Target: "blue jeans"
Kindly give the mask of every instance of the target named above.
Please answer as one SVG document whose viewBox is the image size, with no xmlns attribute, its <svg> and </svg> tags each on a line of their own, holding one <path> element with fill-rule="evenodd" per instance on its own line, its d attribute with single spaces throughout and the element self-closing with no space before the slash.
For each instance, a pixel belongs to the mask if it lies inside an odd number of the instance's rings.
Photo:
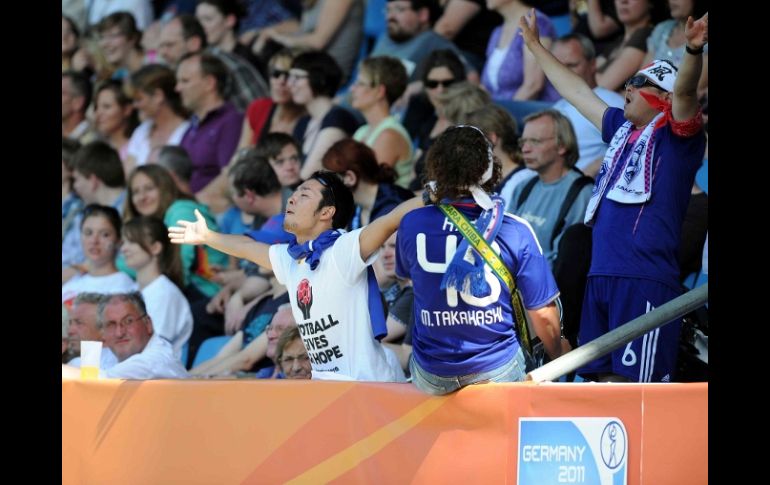
<svg viewBox="0 0 770 485">
<path fill-rule="evenodd" d="M 515 382 L 522 381 L 526 375 L 526 365 L 524 351 L 519 347 L 518 351 L 510 361 L 499 367 L 489 371 L 453 377 L 444 377 L 432 374 L 421 368 L 412 355 L 409 359 L 409 366 L 413 384 L 422 391 L 434 395 L 444 395 L 456 391 L 465 386 L 490 382 Z"/>
</svg>

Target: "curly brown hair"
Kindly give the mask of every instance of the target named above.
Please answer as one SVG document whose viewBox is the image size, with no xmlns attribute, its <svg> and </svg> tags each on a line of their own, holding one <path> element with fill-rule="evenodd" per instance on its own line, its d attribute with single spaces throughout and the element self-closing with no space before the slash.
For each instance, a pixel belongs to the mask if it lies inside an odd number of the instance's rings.
<svg viewBox="0 0 770 485">
<path fill-rule="evenodd" d="M 487 169 L 491 157 L 493 161 L 493 173 L 491 178 L 480 187 L 491 194 L 501 178 L 501 162 L 492 152 L 492 145 L 480 129 L 470 126 L 464 125 L 451 127 L 442 133 L 431 146 L 426 156 L 426 164 L 428 179 L 436 182 L 435 198 L 453 200 L 469 194 L 468 187 L 477 183 Z"/>
</svg>

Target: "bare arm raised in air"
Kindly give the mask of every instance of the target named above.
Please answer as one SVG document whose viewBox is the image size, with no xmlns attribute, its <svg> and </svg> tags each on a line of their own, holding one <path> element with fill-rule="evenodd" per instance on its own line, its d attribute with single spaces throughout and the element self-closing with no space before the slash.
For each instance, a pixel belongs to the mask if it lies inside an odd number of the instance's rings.
<svg viewBox="0 0 770 485">
<path fill-rule="evenodd" d="M 272 269 L 269 257 L 269 244 L 258 242 L 247 236 L 239 235 L 222 234 L 209 229 L 201 213 L 196 208 L 195 213 L 196 221 L 178 220 L 179 226 L 173 226 L 169 228 L 169 237 L 172 243 L 179 244 L 207 245 L 213 248 L 236 257 L 247 259 L 266 269 Z"/>
<path fill-rule="evenodd" d="M 678 121 L 683 121 L 692 119 L 698 111 L 697 87 L 703 64 L 702 54 L 691 54 L 686 52 L 681 63 L 673 89 L 672 110 L 673 118 Z M 685 27 L 686 46 L 691 50 L 701 50 L 708 40 L 708 12 L 701 19 L 694 21 L 692 17 L 688 17 Z"/>
<path fill-rule="evenodd" d="M 600 130 L 603 115 L 608 106 L 605 102 L 598 97 L 584 80 L 561 63 L 541 44 L 537 27 L 535 10 L 534 9 L 520 19 L 520 31 L 526 45 L 547 77 L 560 95 L 577 108 L 579 112 Z"/>
</svg>

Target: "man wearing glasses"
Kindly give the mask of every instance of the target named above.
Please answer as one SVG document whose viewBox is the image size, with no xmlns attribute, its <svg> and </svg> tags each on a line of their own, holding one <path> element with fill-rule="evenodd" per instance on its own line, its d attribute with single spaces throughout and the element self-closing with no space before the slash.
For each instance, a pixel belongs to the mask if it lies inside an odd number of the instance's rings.
<svg viewBox="0 0 770 485">
<path fill-rule="evenodd" d="M 551 270 L 557 257 L 558 246 L 565 229 L 574 224 L 582 223 L 588 202 L 591 196 L 593 180 L 583 176 L 580 171 L 573 168 L 578 158 L 578 149 L 576 137 L 570 121 L 558 111 L 551 109 L 529 114 L 524 120 L 525 124 L 522 135 L 518 142 L 525 166 L 537 173 L 538 176 L 516 186 L 511 197 L 509 211 L 527 220 L 532 227 L 542 248 L 545 257 Z"/>
<path fill-rule="evenodd" d="M 404 377 L 396 356 L 377 341 L 386 334 L 385 317 L 375 277 L 370 267 L 386 239 L 396 230 L 401 219 L 407 212 L 424 204 L 419 198 L 410 199 L 361 229 L 342 234 L 338 229 L 346 227 L 353 213 L 354 203 L 351 192 L 333 172 L 318 171 L 300 185 L 288 201 L 283 228 L 296 237 L 291 243 L 268 245 L 240 235 L 225 235 L 209 230 L 203 217 L 196 212 L 196 222 L 179 221 L 179 226 L 169 227 L 169 237 L 174 244 L 205 244 L 239 258 L 246 258 L 267 269 L 272 269 L 277 280 L 288 288 L 293 312 L 316 379 L 350 379 L 364 381 L 403 381 Z"/>
<path fill-rule="evenodd" d="M 178 358 L 174 357 L 172 344 L 153 332 L 152 318 L 148 315 L 140 291 L 131 293 L 106 295 L 99 301 L 97 324 L 101 330 L 104 343 L 117 358 L 118 363 L 107 369 L 100 370 L 100 377 L 127 379 L 156 379 L 185 378 L 190 377 Z M 81 374 L 78 368 L 62 365 L 62 377 L 77 377 Z"/>
<path fill-rule="evenodd" d="M 586 214 L 585 223 L 593 226 L 592 258 L 580 324 L 579 343 L 585 343 L 669 301 L 681 293 L 678 281 L 679 271 L 677 259 L 681 229 L 695 175 L 701 163 L 705 148 L 705 139 L 696 90 L 702 67 L 702 51 L 708 39 L 708 13 L 696 21 L 689 17 L 685 26 L 686 53 L 678 70 L 671 63 L 659 60 L 645 66 L 626 83 L 624 110 L 609 107 L 592 92 L 588 84 L 562 64 L 540 44 L 533 11 L 520 21 L 521 36 L 555 88 L 601 131 L 604 141 L 609 143 Z M 674 379 L 681 321 L 674 321 L 656 329 L 580 369 L 578 373 L 590 379 L 610 381 L 667 382 Z"/>
</svg>

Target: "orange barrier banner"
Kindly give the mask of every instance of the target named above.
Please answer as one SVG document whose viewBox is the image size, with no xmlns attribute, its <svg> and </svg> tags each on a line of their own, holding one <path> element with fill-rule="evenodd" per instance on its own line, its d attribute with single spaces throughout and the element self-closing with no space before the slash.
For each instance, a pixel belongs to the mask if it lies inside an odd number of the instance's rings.
<svg viewBox="0 0 770 485">
<path fill-rule="evenodd" d="M 444 398 L 426 395 L 408 384 L 296 381 L 212 380 L 169 381 L 69 380 L 62 382 L 62 484 L 218 484 L 327 483 L 510 483 L 517 483 L 519 458 L 544 460 L 546 449 L 534 455 L 535 446 L 520 450 L 520 422 L 539 423 L 525 418 L 612 418 L 621 423 L 623 442 L 617 441 L 613 430 L 613 449 L 625 452 L 626 482 L 631 485 L 708 484 L 708 383 L 670 384 L 507 383 L 471 386 Z M 565 483 L 590 483 L 572 466 L 561 472 Z M 600 421 L 575 419 L 580 424 Z"/>
</svg>

